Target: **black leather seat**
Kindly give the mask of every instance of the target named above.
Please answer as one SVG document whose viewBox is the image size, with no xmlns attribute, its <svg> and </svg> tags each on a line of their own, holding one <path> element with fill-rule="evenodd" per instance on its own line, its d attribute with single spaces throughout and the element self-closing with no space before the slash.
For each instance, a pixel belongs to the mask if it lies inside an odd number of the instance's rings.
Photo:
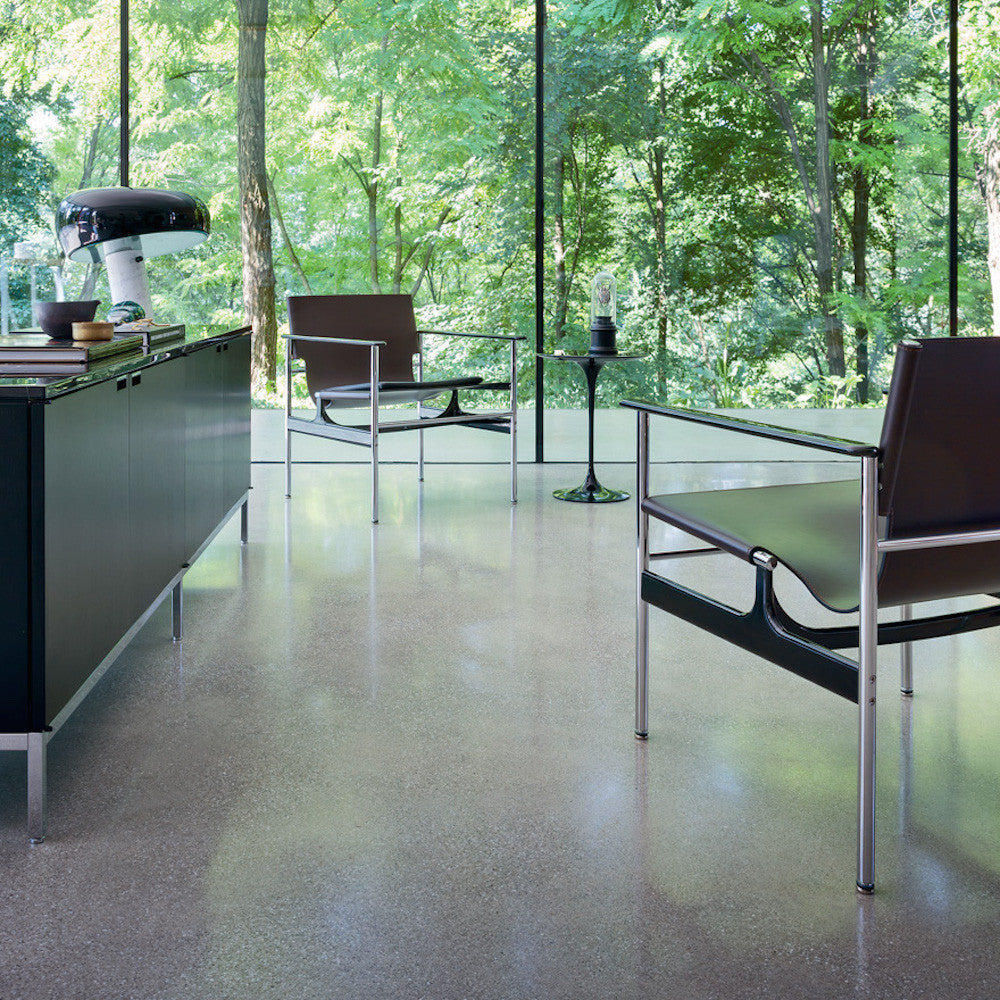
<svg viewBox="0 0 1000 1000">
<path fill-rule="evenodd" d="M 714 414 L 626 401 L 639 415 L 639 504 L 636 687 L 636 736 L 648 734 L 648 606 L 652 604 L 755 653 L 859 704 L 858 889 L 869 893 L 874 888 L 874 794 L 876 645 L 903 643 L 903 693 L 912 692 L 909 649 L 911 641 L 1000 624 L 1000 605 L 990 603 L 974 610 L 911 618 L 911 605 L 926 601 L 1000 593 L 1000 464 L 994 458 L 995 429 L 1000 422 L 1000 338 L 946 338 L 900 343 L 878 446 L 795 431 Z M 862 468 L 859 480 L 649 495 L 649 416 L 678 418 L 857 458 Z M 651 569 L 651 562 L 675 553 L 649 553 L 650 518 L 666 523 L 756 567 L 756 595 L 752 609 L 744 614 L 678 584 Z M 792 571 L 820 603 L 833 611 L 858 614 L 859 624 L 828 628 L 807 627 L 791 618 L 775 597 L 772 575 L 778 563 Z M 877 624 L 878 607 L 904 606 L 903 620 Z M 834 651 L 858 647 L 857 663 Z"/>
</svg>

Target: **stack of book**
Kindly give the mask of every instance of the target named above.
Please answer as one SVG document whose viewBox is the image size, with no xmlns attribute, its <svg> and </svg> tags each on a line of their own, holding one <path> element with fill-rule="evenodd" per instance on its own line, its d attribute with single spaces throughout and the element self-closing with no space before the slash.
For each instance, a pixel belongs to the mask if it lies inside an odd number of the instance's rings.
<svg viewBox="0 0 1000 1000">
<path fill-rule="evenodd" d="M 143 345 L 143 337 L 137 334 L 119 337 L 108 341 L 85 342 L 65 340 L 53 340 L 41 333 L 22 332 L 0 337 L 0 376 L 56 376 L 86 373 L 90 362 L 141 349 Z"/>
<path fill-rule="evenodd" d="M 147 351 L 154 346 L 181 338 L 185 335 L 185 328 L 184 324 L 159 325 L 147 320 L 140 320 L 132 323 L 116 325 L 114 335 L 116 339 L 137 335 L 141 336 L 143 349 Z"/>
</svg>

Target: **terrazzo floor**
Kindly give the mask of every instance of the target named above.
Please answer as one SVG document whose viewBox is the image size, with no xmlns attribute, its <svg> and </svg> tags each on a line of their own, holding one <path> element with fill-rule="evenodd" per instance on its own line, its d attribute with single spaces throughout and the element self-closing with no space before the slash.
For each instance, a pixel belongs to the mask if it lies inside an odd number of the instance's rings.
<svg viewBox="0 0 1000 1000">
<path fill-rule="evenodd" d="M 49 839 L 33 848 L 26 841 L 24 755 L 0 753 L 0 999 L 5 1000 L 259 1000 L 354 1000 L 603 1000 L 607 998 L 992 998 L 1000 995 L 1000 790 L 998 768 L 1000 634 L 985 632 L 925 643 L 915 651 L 916 698 L 898 698 L 892 653 L 880 670 L 876 896 L 862 899 L 854 892 L 855 708 L 817 688 L 655 612 L 652 617 L 651 736 L 646 744 L 632 738 L 634 504 L 576 505 L 554 501 L 551 490 L 582 480 L 581 465 L 524 465 L 516 508 L 507 501 L 504 465 L 431 465 L 421 487 L 411 465 L 383 469 L 382 523 L 369 525 L 365 466 L 303 464 L 295 469 L 293 498 L 285 501 L 281 466 L 254 465 L 249 545 L 240 547 L 237 517 L 186 576 L 184 642 L 170 642 L 169 606 L 160 607 L 49 745 Z M 850 474 L 843 465 L 701 463 L 657 465 L 654 483 L 663 490 Z M 750 580 L 741 567 L 710 557 L 686 561 L 679 577 L 738 604 Z M 599 470 L 606 485 L 630 488 L 635 468 L 620 463 Z"/>
</svg>

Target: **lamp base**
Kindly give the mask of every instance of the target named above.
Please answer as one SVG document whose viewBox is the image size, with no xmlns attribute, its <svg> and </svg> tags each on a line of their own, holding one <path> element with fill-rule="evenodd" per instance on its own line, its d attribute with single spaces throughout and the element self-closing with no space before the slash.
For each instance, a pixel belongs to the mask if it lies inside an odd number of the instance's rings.
<svg viewBox="0 0 1000 1000">
<path fill-rule="evenodd" d="M 153 315 L 145 260 L 140 248 L 127 247 L 107 254 L 105 260 L 113 303 L 134 302 L 141 306 L 147 318 Z"/>
<path fill-rule="evenodd" d="M 615 355 L 618 353 L 616 347 L 616 331 L 613 327 L 609 330 L 591 328 L 591 341 L 589 351 L 590 355 Z"/>
</svg>

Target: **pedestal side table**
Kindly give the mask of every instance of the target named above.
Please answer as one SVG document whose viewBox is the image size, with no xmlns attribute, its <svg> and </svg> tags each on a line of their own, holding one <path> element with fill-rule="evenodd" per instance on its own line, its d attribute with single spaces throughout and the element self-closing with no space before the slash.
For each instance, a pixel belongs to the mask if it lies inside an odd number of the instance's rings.
<svg viewBox="0 0 1000 1000">
<path fill-rule="evenodd" d="M 623 501 L 629 498 L 629 493 L 604 487 L 597 479 L 594 467 L 594 424 L 596 383 L 601 370 L 607 363 L 644 360 L 645 355 L 601 354 L 573 355 L 559 354 L 538 354 L 539 359 L 561 362 L 573 362 L 579 365 L 583 372 L 587 383 L 588 429 L 588 473 L 582 486 L 554 491 L 553 496 L 558 499 L 573 502 L 602 503 Z"/>
</svg>

